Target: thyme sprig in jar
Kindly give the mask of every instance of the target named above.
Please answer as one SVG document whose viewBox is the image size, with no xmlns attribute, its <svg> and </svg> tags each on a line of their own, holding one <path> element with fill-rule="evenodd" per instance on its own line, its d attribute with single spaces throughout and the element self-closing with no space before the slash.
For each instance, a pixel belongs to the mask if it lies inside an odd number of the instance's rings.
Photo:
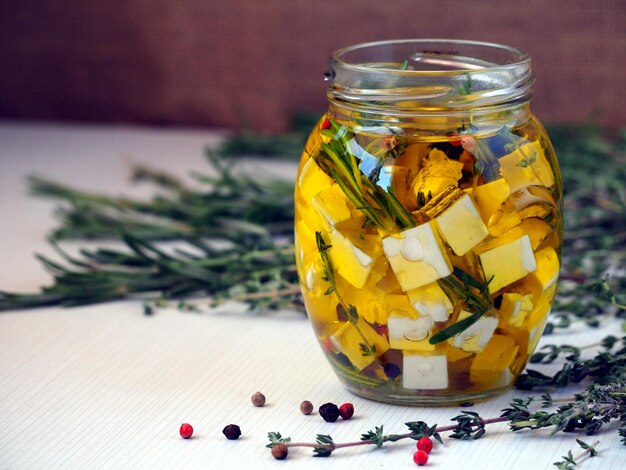
<svg viewBox="0 0 626 470">
<path fill-rule="evenodd" d="M 295 195 L 296 262 L 306 309 L 322 348 L 338 376 L 354 393 L 376 400 L 407 404 L 448 403 L 483 398 L 508 388 L 523 369 L 542 332 L 556 288 L 562 238 L 562 188 L 557 162 L 547 134 L 530 109 L 533 78 L 529 56 L 521 50 L 489 43 L 448 40 L 404 40 L 362 44 L 334 52 L 327 75 L 329 108 L 309 137 L 299 166 Z"/>
</svg>

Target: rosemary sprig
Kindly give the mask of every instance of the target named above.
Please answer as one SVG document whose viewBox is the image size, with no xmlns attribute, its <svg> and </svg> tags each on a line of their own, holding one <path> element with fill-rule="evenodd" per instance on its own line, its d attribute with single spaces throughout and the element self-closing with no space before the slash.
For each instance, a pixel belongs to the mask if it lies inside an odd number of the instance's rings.
<svg viewBox="0 0 626 470">
<path fill-rule="evenodd" d="M 321 143 L 321 150 L 316 157 L 317 162 L 338 184 L 348 199 L 360 210 L 366 215 L 368 222 L 385 230 L 390 230 L 397 227 L 401 229 L 413 227 L 415 223 L 411 215 L 398 200 L 390 188 L 382 188 L 360 170 L 359 163 L 366 157 L 375 158 L 381 166 L 383 162 L 396 156 L 399 149 L 396 145 L 391 150 L 379 149 L 374 156 L 354 143 L 355 134 L 331 119 L 330 128 L 322 131 L 322 135 L 328 139 L 328 143 Z"/>
</svg>

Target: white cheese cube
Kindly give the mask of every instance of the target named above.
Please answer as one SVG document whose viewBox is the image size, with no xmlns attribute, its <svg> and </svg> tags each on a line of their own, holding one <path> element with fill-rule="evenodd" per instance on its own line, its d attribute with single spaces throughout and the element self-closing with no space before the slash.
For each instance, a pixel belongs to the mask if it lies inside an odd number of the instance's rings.
<svg viewBox="0 0 626 470">
<path fill-rule="evenodd" d="M 478 254 L 480 258 L 486 280 L 490 282 L 488 286 L 490 294 L 495 292 L 508 285 L 522 278 L 537 269 L 537 265 L 528 234 L 524 236 Z"/>
<path fill-rule="evenodd" d="M 493 335 L 498 323 L 498 318 L 483 316 L 467 329 L 452 337 L 449 341 L 452 346 L 467 352 L 480 352 L 486 347 Z M 461 311 L 459 315 L 458 322 L 472 315 L 469 311 Z"/>
<path fill-rule="evenodd" d="M 382 240 L 383 249 L 403 291 L 409 291 L 433 282 L 451 274 L 452 268 L 450 262 L 440 246 L 429 222 L 421 225 L 387 237 Z"/>
<path fill-rule="evenodd" d="M 436 348 L 427 341 L 430 336 L 434 322 L 432 318 L 428 316 L 419 316 L 415 318 L 406 315 L 401 312 L 390 312 L 387 319 L 388 332 L 390 347 L 394 349 L 411 350 L 432 351 Z"/>
<path fill-rule="evenodd" d="M 441 288 L 437 282 L 434 282 L 407 292 L 409 300 L 413 307 L 422 315 L 426 315 L 430 317 L 436 322 L 441 322 L 446 321 L 453 310 L 453 305 L 448 297 Z"/>
<path fill-rule="evenodd" d="M 479 213 L 468 195 L 465 195 L 434 219 L 445 239 L 456 255 L 462 256 L 486 237 L 489 233 Z"/>
<path fill-rule="evenodd" d="M 426 356 L 418 354 L 404 354 L 403 359 L 403 368 L 402 372 L 403 386 L 405 389 L 426 390 L 435 390 L 446 389 L 448 386 L 448 380 L 447 355 L 438 355 Z"/>
</svg>

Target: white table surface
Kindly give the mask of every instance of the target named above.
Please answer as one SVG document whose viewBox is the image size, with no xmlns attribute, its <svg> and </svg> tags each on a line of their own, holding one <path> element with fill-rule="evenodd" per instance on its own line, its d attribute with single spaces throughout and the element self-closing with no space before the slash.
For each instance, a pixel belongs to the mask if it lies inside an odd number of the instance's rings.
<svg viewBox="0 0 626 470">
<path fill-rule="evenodd" d="M 0 469 L 103 468 L 209 468 L 214 469 L 267 468 L 328 469 L 413 468 L 414 440 L 391 443 L 376 451 L 368 446 L 341 450 L 328 459 L 312 458 L 310 449 L 291 449 L 287 461 L 275 461 L 266 448 L 268 431 L 277 431 L 298 441 L 314 441 L 316 434 L 331 434 L 336 442 L 360 439 L 360 434 L 382 424 L 388 433 L 407 432 L 403 422 L 419 420 L 444 425 L 460 410 L 454 407 L 429 408 L 384 405 L 354 396 L 341 386 L 322 355 L 306 318 L 293 312 L 257 315 L 226 308 L 218 312 L 198 314 L 167 310 L 146 317 L 138 300 L 69 309 L 54 308 L 0 313 Z M 33 256 L 33 252 L 52 254 L 44 235 L 55 226 L 52 202 L 28 196 L 25 175 L 40 174 L 81 188 L 142 197 L 150 194 L 148 187 L 131 187 L 127 177 L 132 163 L 147 163 L 184 177 L 190 170 L 206 170 L 202 148 L 219 141 L 219 132 L 0 122 L 0 290 L 29 292 L 51 280 Z M 612 425 L 596 437 L 562 433 L 548 438 L 550 430 L 509 432 L 505 423 L 488 426 L 485 438 L 474 442 L 444 438 L 445 446 L 436 446 L 426 468 L 455 469 L 548 469 L 570 449 L 578 455 L 577 436 L 589 443 L 599 438 L 599 456 L 581 463 L 581 469 L 622 469 L 626 451 Z M 297 407 L 306 398 L 315 404 L 353 402 L 356 412 L 353 420 L 326 424 L 317 413 L 304 417 Z M 581 327 L 569 334 L 544 338 L 542 342 L 592 343 L 610 332 L 619 334 L 615 322 L 592 333 Z M 484 417 L 496 417 L 513 397 L 526 397 L 524 393 L 514 390 L 472 407 Z M 251 165 L 270 173 L 293 177 L 296 165 L 258 160 Z M 237 441 L 226 441 L 220 430 L 229 423 L 239 424 L 244 435 Z M 181 422 L 191 422 L 196 432 L 191 440 L 182 440 L 177 433 Z M 269 400 L 264 408 L 253 408 L 249 397 L 259 389 Z M 571 396 L 575 388 L 554 393 L 558 396 Z"/>
</svg>

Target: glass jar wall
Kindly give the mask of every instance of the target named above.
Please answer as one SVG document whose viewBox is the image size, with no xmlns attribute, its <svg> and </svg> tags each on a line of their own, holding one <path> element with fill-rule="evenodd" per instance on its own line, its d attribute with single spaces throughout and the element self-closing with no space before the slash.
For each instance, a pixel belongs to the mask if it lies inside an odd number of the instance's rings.
<svg viewBox="0 0 626 470">
<path fill-rule="evenodd" d="M 533 78 L 528 56 L 520 50 L 488 43 L 408 40 L 362 44 L 338 51 L 331 58 L 328 95 L 330 108 L 313 129 L 303 153 L 297 176 L 295 195 L 295 232 L 296 262 L 306 310 L 323 351 L 340 379 L 355 393 L 376 400 L 406 404 L 451 403 L 486 397 L 509 387 L 524 368 L 541 335 L 554 296 L 559 271 L 562 234 L 562 191 L 558 166 L 549 138 L 529 108 Z"/>
</svg>

